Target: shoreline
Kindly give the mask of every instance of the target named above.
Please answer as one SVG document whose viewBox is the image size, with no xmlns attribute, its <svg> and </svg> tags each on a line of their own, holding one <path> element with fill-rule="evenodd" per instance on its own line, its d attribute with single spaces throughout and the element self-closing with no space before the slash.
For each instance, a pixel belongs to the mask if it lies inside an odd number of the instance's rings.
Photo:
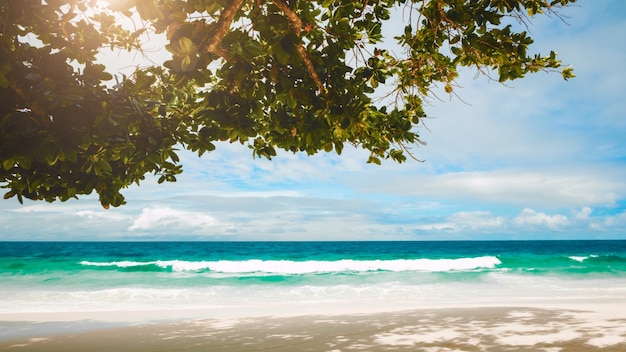
<svg viewBox="0 0 626 352">
<path fill-rule="evenodd" d="M 42 319 L 35 321 L 9 321 L 0 315 L 0 327 L 13 329 L 17 334 L 20 330 L 24 336 L 11 339 L 6 336 L 0 340 L 0 351 L 66 351 L 70 352 L 87 350 L 116 351 L 239 351 L 254 350 L 277 351 L 526 351 L 564 352 L 569 351 L 626 351 L 626 310 L 613 304 L 589 306 L 582 304 L 580 306 L 560 307 L 540 306 L 442 307 L 405 310 L 352 313 L 345 312 L 278 316 L 191 317 L 179 311 L 179 316 L 160 320 L 147 320 L 139 316 L 135 321 L 75 320 L 69 317 L 63 322 Z M 113 318 L 119 313 L 108 312 L 104 315 Z M 45 331 L 45 327 L 58 329 Z"/>
</svg>

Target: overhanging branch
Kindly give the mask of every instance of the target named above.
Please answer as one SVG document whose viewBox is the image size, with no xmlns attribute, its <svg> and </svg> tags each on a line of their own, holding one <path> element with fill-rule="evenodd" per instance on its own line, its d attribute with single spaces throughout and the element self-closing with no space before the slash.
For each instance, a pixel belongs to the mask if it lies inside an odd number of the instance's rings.
<svg viewBox="0 0 626 352">
<path fill-rule="evenodd" d="M 284 0 L 273 0 L 273 2 L 285 15 L 288 19 L 295 34 L 299 36 L 301 32 L 302 26 L 302 22 L 298 15 L 286 4 Z"/>
<path fill-rule="evenodd" d="M 307 51 L 300 43 L 296 43 L 295 46 L 298 53 L 303 61 L 306 68 L 309 74 L 315 83 L 319 91 L 325 95 L 327 91 L 317 72 L 313 63 Z M 292 10 L 284 0 L 272 0 L 275 5 L 284 13 L 288 20 L 292 29 L 297 36 L 300 36 L 303 25 L 302 21 L 298 15 Z"/>
<path fill-rule="evenodd" d="M 221 46 L 221 42 L 222 40 L 228 32 L 236 14 L 242 6 L 245 0 L 231 0 L 222 12 L 217 22 L 215 32 L 212 38 L 205 46 L 204 51 L 209 53 L 213 53 L 227 59 L 227 53 Z"/>
</svg>

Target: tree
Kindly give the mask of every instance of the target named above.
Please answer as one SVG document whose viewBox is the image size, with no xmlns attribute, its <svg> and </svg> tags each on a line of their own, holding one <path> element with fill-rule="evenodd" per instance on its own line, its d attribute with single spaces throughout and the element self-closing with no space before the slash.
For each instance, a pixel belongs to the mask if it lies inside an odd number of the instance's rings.
<svg viewBox="0 0 626 352">
<path fill-rule="evenodd" d="M 108 4 L 94 0 L 0 0 L 0 162 L 0 183 L 8 190 L 4 198 L 64 200 L 96 191 L 104 208 L 125 204 L 120 190 L 143 179 L 148 172 L 160 175 L 159 182 L 174 181 L 182 169 L 176 151 L 184 147 L 201 155 L 214 149 L 217 141 L 239 142 L 251 148 L 254 156 L 270 158 L 276 155 L 276 149 L 313 154 L 321 151 L 341 153 L 346 142 L 370 151 L 368 162 L 380 164 L 382 158 L 401 162 L 412 156 L 408 146 L 420 142 L 416 127 L 424 116 L 423 101 L 436 86 L 452 94 L 459 67 L 467 66 L 501 82 L 521 78 L 528 73 L 561 68 L 564 79 L 574 77 L 571 68 L 563 67 L 553 51 L 547 55 L 528 54 L 532 40 L 523 30 L 533 15 L 552 13 L 575 0 L 317 0 L 110 0 Z M 140 37 L 146 33 L 166 34 L 171 60 L 159 65 L 137 69 L 132 75 L 115 77 L 95 58 L 99 51 L 114 48 L 142 53 Z M 392 10 L 401 14 L 405 26 L 392 38 L 383 38 L 383 27 L 389 27 Z M 138 27 L 123 26 L 124 18 L 134 18 Z M 389 50 L 391 41 L 399 49 Z"/>
</svg>

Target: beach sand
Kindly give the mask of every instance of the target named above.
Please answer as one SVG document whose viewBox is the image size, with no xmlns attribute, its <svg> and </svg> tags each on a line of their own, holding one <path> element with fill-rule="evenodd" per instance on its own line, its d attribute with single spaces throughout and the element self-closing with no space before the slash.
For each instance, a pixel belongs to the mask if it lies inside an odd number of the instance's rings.
<svg viewBox="0 0 626 352">
<path fill-rule="evenodd" d="M 44 330 L 54 322 L 18 322 L 0 321 L 0 328 L 27 329 L 29 324 L 40 324 L 39 328 L 32 330 L 30 336 L 13 339 L 0 340 L 0 351 L 68 351 L 225 351 L 429 351 L 543 351 L 547 352 L 588 351 L 626 351 L 626 312 L 618 312 L 624 306 L 619 306 L 608 315 L 589 310 L 505 307 L 424 309 L 381 313 L 326 315 L 309 315 L 290 317 L 262 317 L 206 319 L 191 319 L 137 323 L 128 326 L 96 325 L 89 328 L 89 322 L 74 321 L 73 331 Z M 81 331 L 76 326 L 84 323 L 85 328 Z"/>
</svg>

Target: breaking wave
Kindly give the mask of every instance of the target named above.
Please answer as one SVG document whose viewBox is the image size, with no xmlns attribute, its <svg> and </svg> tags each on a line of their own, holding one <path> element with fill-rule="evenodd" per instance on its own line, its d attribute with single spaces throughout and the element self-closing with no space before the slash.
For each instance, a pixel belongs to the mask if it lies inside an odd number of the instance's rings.
<svg viewBox="0 0 626 352">
<path fill-rule="evenodd" d="M 492 256 L 450 259 L 406 259 L 384 260 L 353 260 L 349 259 L 332 261 L 317 261 L 263 260 L 254 259 L 239 261 L 222 260 L 216 261 L 185 261 L 181 260 L 131 261 L 117 261 L 103 262 L 83 261 L 78 264 L 88 266 L 136 271 L 208 272 L 235 274 L 262 273 L 289 275 L 321 273 L 360 272 L 382 271 L 397 272 L 409 271 L 430 272 L 468 271 L 494 268 L 502 262 L 496 257 Z"/>
</svg>

